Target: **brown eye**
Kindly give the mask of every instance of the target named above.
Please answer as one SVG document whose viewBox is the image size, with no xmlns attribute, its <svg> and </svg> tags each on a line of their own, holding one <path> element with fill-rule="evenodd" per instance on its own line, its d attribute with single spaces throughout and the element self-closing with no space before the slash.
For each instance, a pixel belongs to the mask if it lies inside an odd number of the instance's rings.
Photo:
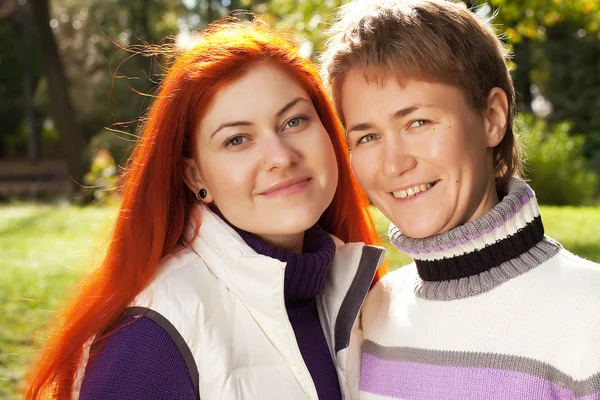
<svg viewBox="0 0 600 400">
<path fill-rule="evenodd" d="M 409 124 L 409 128 L 419 128 L 431 122 L 428 120 L 420 119 L 422 120 L 417 120 L 413 121 Z"/>
</svg>

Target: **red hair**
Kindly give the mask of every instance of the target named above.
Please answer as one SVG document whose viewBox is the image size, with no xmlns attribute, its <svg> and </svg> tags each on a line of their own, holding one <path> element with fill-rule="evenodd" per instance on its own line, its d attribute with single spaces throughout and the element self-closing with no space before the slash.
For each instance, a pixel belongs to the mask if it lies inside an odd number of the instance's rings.
<svg viewBox="0 0 600 400">
<path fill-rule="evenodd" d="M 190 156 L 194 132 L 213 97 L 221 88 L 240 77 L 258 62 L 272 62 L 294 75 L 310 96 L 323 124 L 330 136 L 338 162 L 339 176 L 338 186 L 332 202 L 320 219 L 321 226 L 345 242 L 381 243 L 368 209 L 369 203 L 351 172 L 344 132 L 334 112 L 315 67 L 299 55 L 295 46 L 260 21 L 248 22 L 229 20 L 213 24 L 200 34 L 200 42 L 176 60 L 161 83 L 158 95 L 150 109 L 143 135 L 131 156 L 122 183 L 122 201 L 105 258 L 84 282 L 73 302 L 52 323 L 58 327 L 38 360 L 32 367 L 28 376 L 26 399 L 49 398 L 70 398 L 76 374 L 82 362 L 84 345 L 95 335 L 99 338 L 118 318 L 139 292 L 151 282 L 159 268 L 161 259 L 174 252 L 196 199 L 183 182 L 183 156 Z M 384 274 L 383 266 L 377 273 L 376 280 Z"/>
</svg>

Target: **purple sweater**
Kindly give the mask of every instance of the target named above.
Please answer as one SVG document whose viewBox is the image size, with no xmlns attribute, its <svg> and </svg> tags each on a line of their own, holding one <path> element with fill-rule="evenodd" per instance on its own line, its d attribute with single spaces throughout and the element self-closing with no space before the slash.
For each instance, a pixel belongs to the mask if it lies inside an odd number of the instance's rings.
<svg viewBox="0 0 600 400">
<path fill-rule="evenodd" d="M 148 318 L 123 317 L 116 326 L 131 323 L 118 330 L 104 341 L 99 352 L 87 366 L 80 394 L 80 400 L 179 399 L 195 399 L 193 382 L 182 354 L 171 337 L 159 324 Z M 287 312 L 301 353 L 313 379 L 320 399 L 341 399 L 341 393 L 336 371 L 318 316 L 315 296 L 322 291 L 329 266 L 335 254 L 335 244 L 326 232 L 317 225 L 307 231 L 305 235 L 303 253 L 299 254 L 290 253 L 271 247 L 251 234 L 236 229 L 248 245 L 258 253 L 287 262 L 284 284 L 284 292 Z"/>
</svg>

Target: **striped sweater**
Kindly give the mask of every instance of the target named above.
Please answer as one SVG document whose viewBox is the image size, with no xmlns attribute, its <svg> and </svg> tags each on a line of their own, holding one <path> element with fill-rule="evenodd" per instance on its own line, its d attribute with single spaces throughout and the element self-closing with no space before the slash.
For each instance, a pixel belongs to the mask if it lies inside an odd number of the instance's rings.
<svg viewBox="0 0 600 400">
<path fill-rule="evenodd" d="M 392 224 L 389 238 L 397 248 L 413 257 L 416 262 L 387 275 L 373 288 L 364 306 L 362 319 L 364 338 L 361 379 L 361 399 L 472 400 L 563 399 L 600 400 L 600 266 L 571 254 L 550 238 L 546 237 L 534 193 L 526 183 L 513 179 L 500 203 L 485 215 L 445 233 L 426 239 L 404 237 Z"/>
</svg>

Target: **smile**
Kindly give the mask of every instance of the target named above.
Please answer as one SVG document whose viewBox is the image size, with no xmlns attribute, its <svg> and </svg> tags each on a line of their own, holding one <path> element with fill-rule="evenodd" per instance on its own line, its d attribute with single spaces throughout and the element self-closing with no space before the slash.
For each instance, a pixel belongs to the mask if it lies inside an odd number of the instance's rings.
<svg viewBox="0 0 600 400">
<path fill-rule="evenodd" d="M 312 179 L 311 177 L 299 177 L 285 180 L 272 185 L 266 190 L 260 193 L 258 195 L 269 197 L 282 197 L 294 194 L 302 190 L 307 187 L 309 183 Z"/>
<path fill-rule="evenodd" d="M 408 188 L 404 190 L 400 190 L 392 192 L 392 194 L 395 198 L 400 199 L 410 198 L 415 196 L 428 190 L 437 184 L 438 180 L 431 183 L 421 184 L 416 185 Z"/>
</svg>

